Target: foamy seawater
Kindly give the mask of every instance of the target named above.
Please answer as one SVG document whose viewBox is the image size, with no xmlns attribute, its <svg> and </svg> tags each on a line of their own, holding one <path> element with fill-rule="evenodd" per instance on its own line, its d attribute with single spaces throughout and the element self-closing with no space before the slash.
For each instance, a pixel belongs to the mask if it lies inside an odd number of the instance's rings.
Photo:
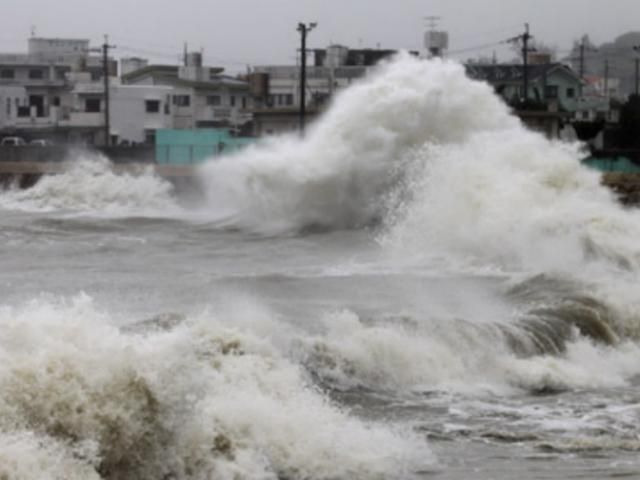
<svg viewBox="0 0 640 480">
<path fill-rule="evenodd" d="M 46 178 L 28 190 L 8 189 L 0 194 L 0 477 L 23 479 L 224 479 L 615 478 L 640 476 L 638 424 L 640 417 L 640 296 L 637 292 L 640 220 L 636 211 L 621 208 L 596 175 L 580 165 L 580 146 L 550 142 L 522 128 L 486 85 L 468 80 L 459 64 L 399 58 L 341 95 L 305 139 L 283 137 L 204 165 L 198 173 L 203 193 L 199 203 L 185 202 L 170 184 L 148 172 L 130 176 L 113 174 L 107 160 L 80 155 L 63 174 Z"/>
</svg>

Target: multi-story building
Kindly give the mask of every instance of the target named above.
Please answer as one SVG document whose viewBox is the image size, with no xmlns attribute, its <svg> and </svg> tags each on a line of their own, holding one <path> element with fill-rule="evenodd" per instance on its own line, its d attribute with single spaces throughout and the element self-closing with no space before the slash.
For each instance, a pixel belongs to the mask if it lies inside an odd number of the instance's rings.
<svg viewBox="0 0 640 480">
<path fill-rule="evenodd" d="M 106 108 L 102 56 L 90 54 L 89 40 L 30 38 L 27 54 L 0 54 L 0 137 L 18 135 L 27 140 L 45 138 L 60 143 L 78 143 L 101 144 L 105 142 Z M 188 54 L 185 66 L 148 65 L 145 59 L 131 58 L 122 60 L 122 78 L 117 76 L 118 68 L 115 60 L 108 58 L 110 139 L 112 144 L 152 142 L 157 129 L 213 127 L 237 127 L 250 120 L 248 86 L 246 81 L 221 74 L 224 69 L 202 66 L 200 53 Z"/>
<path fill-rule="evenodd" d="M 166 107 L 173 117 L 174 127 L 180 129 L 215 127 L 238 127 L 250 120 L 251 116 L 247 113 L 251 106 L 248 84 L 246 80 L 225 75 L 222 68 L 202 66 L 202 56 L 198 53 L 191 53 L 186 56 L 185 66 L 159 65 L 147 65 L 122 75 L 122 86 L 161 86 L 170 88 L 170 105 Z"/>
<path fill-rule="evenodd" d="M 27 54 L 10 53 L 0 54 L 0 103 L 3 107 L 0 116 L 0 135 L 19 134 L 28 138 L 43 137 L 64 141 L 81 136 L 92 129 L 81 121 L 75 122 L 74 115 L 80 107 L 73 103 L 72 85 L 78 76 L 88 83 L 96 83 L 101 80 L 103 69 L 102 58 L 98 55 L 90 55 L 89 40 L 77 39 L 45 38 L 29 38 Z M 108 65 L 114 75 L 117 71 L 116 64 L 111 58 Z"/>
</svg>

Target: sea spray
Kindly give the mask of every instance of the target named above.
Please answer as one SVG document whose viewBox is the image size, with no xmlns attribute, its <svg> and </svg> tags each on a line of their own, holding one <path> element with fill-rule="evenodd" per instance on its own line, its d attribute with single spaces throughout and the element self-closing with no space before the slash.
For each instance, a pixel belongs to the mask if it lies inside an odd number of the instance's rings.
<svg viewBox="0 0 640 480">
<path fill-rule="evenodd" d="M 173 188 L 169 182 L 157 176 L 148 168 L 137 175 L 115 173 L 108 158 L 100 154 L 80 151 L 76 151 L 65 164 L 67 168 L 59 174 L 43 176 L 33 187 L 23 190 L 15 188 L 0 194 L 0 206 L 6 209 L 49 212 L 54 211 L 76 212 L 122 216 L 131 215 L 169 215 L 178 213 L 180 209 L 173 194 Z"/>
<path fill-rule="evenodd" d="M 297 231 L 313 225 L 332 229 L 364 226 L 380 218 L 386 209 L 385 196 L 405 178 L 402 169 L 397 168 L 414 149 L 433 143 L 464 143 L 470 135 L 484 131 L 501 131 L 518 124 L 501 101 L 493 95 L 488 85 L 468 80 L 461 66 L 452 62 L 417 60 L 402 54 L 395 61 L 380 66 L 375 73 L 339 94 L 323 117 L 311 128 L 303 140 L 294 135 L 278 137 L 237 154 L 209 161 L 201 170 L 210 215 L 225 225 L 271 233 Z"/>
<path fill-rule="evenodd" d="M 578 145 L 553 142 L 535 133 L 517 127 L 499 132 L 479 132 L 463 143 L 426 148 L 414 155 L 414 175 L 409 191 L 410 202 L 406 202 L 389 217 L 388 228 L 380 239 L 403 255 L 425 252 L 435 253 L 458 260 L 465 257 L 470 264 L 495 266 L 507 270 L 547 271 L 557 269 L 569 272 L 581 271 L 587 264 L 601 262 L 611 266 L 637 270 L 640 254 L 632 239 L 640 233 L 640 216 L 635 212 L 624 210 L 615 200 L 612 193 L 600 184 L 599 175 L 580 164 L 581 151 Z"/>
</svg>

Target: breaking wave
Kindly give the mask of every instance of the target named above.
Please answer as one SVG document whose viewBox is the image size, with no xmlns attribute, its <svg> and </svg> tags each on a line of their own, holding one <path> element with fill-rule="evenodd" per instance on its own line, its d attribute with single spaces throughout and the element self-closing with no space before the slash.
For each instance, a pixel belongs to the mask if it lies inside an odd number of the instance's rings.
<svg viewBox="0 0 640 480">
<path fill-rule="evenodd" d="M 479 324 L 473 320 L 449 318 L 371 319 L 363 318 L 351 311 L 338 312 L 325 316 L 323 333 L 304 338 L 305 364 L 327 388 L 339 391 L 364 390 L 410 395 L 436 391 L 448 391 L 468 394 L 489 393 L 510 395 L 524 390 L 533 393 L 547 393 L 583 388 L 627 386 L 639 373 L 640 346 L 631 339 L 618 339 L 605 318 L 585 316 L 578 306 L 572 316 L 566 312 L 574 306 L 567 302 L 543 312 L 527 311 L 511 319 L 496 319 L 495 323 Z M 593 323 L 592 330 L 586 329 L 590 318 Z"/>
<path fill-rule="evenodd" d="M 10 189 L 0 194 L 0 206 L 6 209 L 41 212 L 59 211 L 112 215 L 166 215 L 180 210 L 173 193 L 171 184 L 155 175 L 150 170 L 144 171 L 137 175 L 115 173 L 109 160 L 101 154 L 77 153 L 67 164 L 67 168 L 60 174 L 43 176 L 33 187 L 25 189 Z"/>
<path fill-rule="evenodd" d="M 425 442 L 406 428 L 359 420 L 329 401 L 307 378 L 303 369 L 278 349 L 276 338 L 287 335 L 286 328 L 261 311 L 245 307 L 236 309 L 237 316 L 230 318 L 209 312 L 187 318 L 163 316 L 122 331 L 110 325 L 109 315 L 98 310 L 86 294 L 70 299 L 39 299 L 19 307 L 0 307 L 0 476 L 11 478 L 79 478 L 130 479 L 185 478 L 254 479 L 298 478 L 303 479 L 357 479 L 408 478 L 432 459 Z"/>
<path fill-rule="evenodd" d="M 340 228 L 359 227 L 380 219 L 388 207 L 386 197 L 405 177 L 404 162 L 409 159 L 413 150 L 432 143 L 463 143 L 472 134 L 485 131 L 502 131 L 518 124 L 486 84 L 468 81 L 461 66 L 447 62 L 425 62 L 402 56 L 395 61 L 379 68 L 377 73 L 341 93 L 331 107 L 309 131 L 304 140 L 294 136 L 282 136 L 238 154 L 211 161 L 202 168 L 201 175 L 206 186 L 207 206 L 222 223 L 263 232 L 297 231 L 309 227 Z"/>
</svg>

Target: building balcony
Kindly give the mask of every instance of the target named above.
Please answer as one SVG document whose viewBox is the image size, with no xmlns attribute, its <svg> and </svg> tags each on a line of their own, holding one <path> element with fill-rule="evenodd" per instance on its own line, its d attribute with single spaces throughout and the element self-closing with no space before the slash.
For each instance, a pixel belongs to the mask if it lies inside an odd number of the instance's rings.
<svg viewBox="0 0 640 480">
<path fill-rule="evenodd" d="M 63 88 L 67 86 L 66 80 L 60 79 L 55 80 L 41 79 L 4 79 L 0 78 L 0 86 L 12 86 L 26 88 Z"/>
<path fill-rule="evenodd" d="M 104 125 L 104 113 L 100 112 L 70 112 L 68 120 L 64 121 L 64 125 L 72 127 L 99 127 Z"/>
</svg>

